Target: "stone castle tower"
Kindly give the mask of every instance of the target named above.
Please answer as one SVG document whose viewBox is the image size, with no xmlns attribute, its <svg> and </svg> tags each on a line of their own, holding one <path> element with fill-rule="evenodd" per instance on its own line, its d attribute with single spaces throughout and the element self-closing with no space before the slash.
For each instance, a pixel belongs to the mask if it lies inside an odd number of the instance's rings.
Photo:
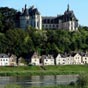
<svg viewBox="0 0 88 88">
<path fill-rule="evenodd" d="M 26 4 L 24 9 L 23 7 L 22 10 L 22 11 L 20 15 L 20 28 L 24 29 L 29 26 L 34 27 L 36 29 L 40 29 L 41 31 L 42 27 L 42 18 L 38 10 L 36 9 L 38 8 L 34 8 L 34 6 L 29 7 L 31 8 L 27 8 Z"/>
</svg>

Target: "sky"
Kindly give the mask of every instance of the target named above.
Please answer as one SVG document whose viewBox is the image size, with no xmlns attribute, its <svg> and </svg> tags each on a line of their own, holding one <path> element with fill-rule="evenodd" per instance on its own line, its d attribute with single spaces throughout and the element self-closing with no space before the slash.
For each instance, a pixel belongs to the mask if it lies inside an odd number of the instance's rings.
<svg viewBox="0 0 88 88">
<path fill-rule="evenodd" d="M 83 26 L 88 26 L 88 0 L 0 0 L 0 7 L 8 7 L 13 8 L 17 10 L 20 10 L 21 12 L 21 10 L 24 6 L 26 3 L 28 8 L 29 7 L 33 5 L 37 8 L 38 8 L 38 9 L 42 16 L 56 16 L 60 14 L 63 14 L 66 9 L 67 9 L 67 5 L 69 4 L 70 6 L 70 10 L 73 10 L 75 15 L 79 21 L 79 24 Z"/>
</svg>

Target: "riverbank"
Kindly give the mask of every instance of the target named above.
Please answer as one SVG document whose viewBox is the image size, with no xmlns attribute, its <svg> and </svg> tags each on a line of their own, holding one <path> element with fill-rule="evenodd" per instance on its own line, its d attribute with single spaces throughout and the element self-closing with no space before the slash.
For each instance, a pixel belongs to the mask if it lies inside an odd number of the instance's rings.
<svg viewBox="0 0 88 88">
<path fill-rule="evenodd" d="M 65 66 L 42 66 L 44 67 L 38 66 L 30 66 L 18 67 L 20 66 L 16 67 L 0 67 L 0 76 L 12 76 L 23 75 L 21 76 L 30 75 L 58 75 L 62 74 L 60 75 L 65 74 L 75 74 L 88 73 L 88 65 L 67 65 Z"/>
<path fill-rule="evenodd" d="M 53 86 L 41 87 L 44 88 L 79 88 L 75 86 L 71 86 L 67 85 L 68 86 L 64 85 L 66 86 L 63 85 L 61 86 Z M 24 88 L 24 87 L 17 85 L 7 85 L 3 88 Z M 40 87 L 26 87 L 29 88 L 42 88 Z"/>
</svg>

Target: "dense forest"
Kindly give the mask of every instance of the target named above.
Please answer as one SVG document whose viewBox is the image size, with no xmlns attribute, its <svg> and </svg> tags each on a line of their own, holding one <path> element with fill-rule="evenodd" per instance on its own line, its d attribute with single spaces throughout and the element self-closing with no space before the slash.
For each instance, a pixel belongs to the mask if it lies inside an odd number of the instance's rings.
<svg viewBox="0 0 88 88">
<path fill-rule="evenodd" d="M 37 30 L 31 27 L 29 27 L 24 30 L 20 29 L 15 27 L 15 20 L 14 20 L 16 16 L 19 12 L 18 12 L 15 10 L 11 8 L 3 7 L 4 8 L 0 8 L 0 53 L 7 53 L 14 54 L 18 57 L 25 57 L 31 53 L 35 52 L 35 51 L 39 53 L 40 55 L 45 54 L 50 54 L 57 55 L 59 53 L 66 53 L 64 52 L 68 53 L 72 51 L 82 51 L 84 52 L 88 51 L 88 29 L 87 27 L 83 27 L 79 28 L 79 30 L 75 32 L 70 32 L 66 30 Z"/>
</svg>

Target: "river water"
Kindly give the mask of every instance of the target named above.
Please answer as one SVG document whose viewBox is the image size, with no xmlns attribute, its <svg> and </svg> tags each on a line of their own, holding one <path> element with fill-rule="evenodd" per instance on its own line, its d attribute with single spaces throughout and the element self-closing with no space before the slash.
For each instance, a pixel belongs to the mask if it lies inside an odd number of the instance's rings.
<svg viewBox="0 0 88 88">
<path fill-rule="evenodd" d="M 45 76 L 17 76 L 13 77 L 13 76 L 8 77 L 4 76 L 6 77 L 0 77 L 0 88 L 4 88 L 5 85 L 11 84 L 15 84 L 23 86 L 24 88 L 31 87 L 38 87 L 47 86 L 51 86 L 63 84 L 64 85 L 68 84 L 72 82 L 76 82 L 77 80 L 78 75 L 54 75 L 56 76 L 50 75 L 51 76 L 47 75 Z"/>
</svg>

